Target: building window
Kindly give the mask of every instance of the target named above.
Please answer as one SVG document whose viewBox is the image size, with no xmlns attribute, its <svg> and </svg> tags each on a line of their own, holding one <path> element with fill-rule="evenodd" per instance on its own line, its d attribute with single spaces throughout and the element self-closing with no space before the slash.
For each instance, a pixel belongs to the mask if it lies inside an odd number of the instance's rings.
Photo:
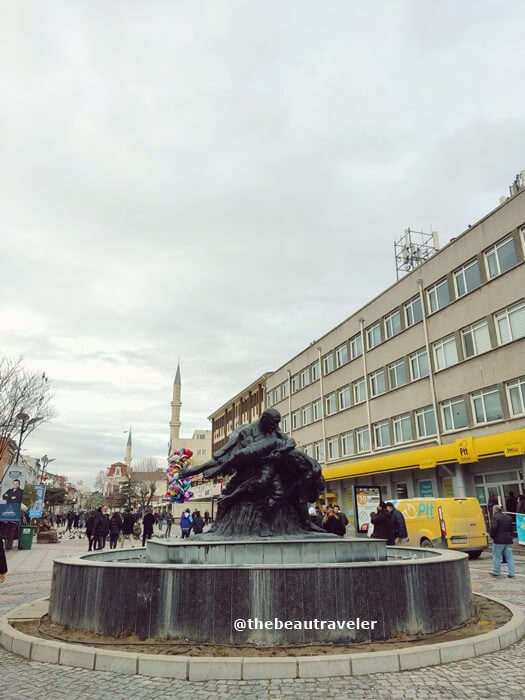
<svg viewBox="0 0 525 700">
<path fill-rule="evenodd" d="M 290 427 L 289 422 L 289 416 L 288 414 L 282 417 L 282 429 L 284 433 L 288 433 Z"/>
<path fill-rule="evenodd" d="M 402 329 L 401 322 L 401 314 L 400 310 L 394 311 L 384 318 L 385 334 L 385 338 L 388 339 L 400 333 Z"/>
<path fill-rule="evenodd" d="M 408 380 L 405 360 L 402 359 L 392 364 L 388 367 L 390 386 L 392 389 L 400 387 L 406 384 Z"/>
<path fill-rule="evenodd" d="M 299 410 L 292 412 L 292 430 L 296 430 L 301 427 L 301 419 L 300 410 Z"/>
<path fill-rule="evenodd" d="M 345 456 L 350 456 L 354 454 L 354 448 L 353 435 L 352 431 L 348 431 L 341 435 L 341 440 L 342 456 L 347 457 Z"/>
<path fill-rule="evenodd" d="M 487 351 L 491 349 L 491 342 L 487 320 L 483 320 L 461 331 L 464 353 L 465 357 L 468 358 Z"/>
<path fill-rule="evenodd" d="M 401 443 L 413 440 L 413 435 L 412 424 L 410 414 L 407 414 L 395 417 L 393 420 L 394 438 L 395 443 Z"/>
<path fill-rule="evenodd" d="M 316 421 L 322 419 L 322 404 L 321 399 L 317 399 L 319 400 L 314 401 L 312 406 L 313 408 L 313 417 L 314 421 Z"/>
<path fill-rule="evenodd" d="M 326 415 L 331 415 L 337 411 L 337 406 L 336 393 L 334 392 L 325 397 L 326 405 Z"/>
<path fill-rule="evenodd" d="M 434 358 L 437 371 L 452 366 L 458 362 L 458 356 L 455 336 L 449 336 L 433 344 Z"/>
<path fill-rule="evenodd" d="M 323 367 L 324 373 L 325 375 L 333 371 L 334 369 L 334 357 L 333 353 L 328 353 L 323 359 Z"/>
<path fill-rule="evenodd" d="M 281 399 L 283 400 L 287 398 L 288 396 L 288 382 L 284 382 L 281 386 Z"/>
<path fill-rule="evenodd" d="M 311 405 L 307 405 L 302 408 L 302 422 L 303 426 L 308 425 L 312 422 L 312 407 Z"/>
<path fill-rule="evenodd" d="M 521 302 L 495 314 L 496 326 L 498 334 L 499 343 L 502 344 L 521 338 L 525 336 L 525 302 Z"/>
<path fill-rule="evenodd" d="M 487 423 L 503 419 L 503 413 L 500 395 L 498 388 L 493 388 L 479 391 L 471 394 L 472 399 L 474 418 L 476 424 L 480 424 Z"/>
<path fill-rule="evenodd" d="M 450 303 L 450 295 L 449 291 L 448 280 L 445 279 L 429 288 L 427 291 L 427 297 L 429 308 L 429 313 L 433 313 L 437 311 Z"/>
<path fill-rule="evenodd" d="M 422 307 L 421 303 L 421 299 L 419 295 L 412 299 L 404 305 L 405 316 L 406 326 L 409 327 L 421 321 L 423 317 Z"/>
<path fill-rule="evenodd" d="M 297 392 L 300 388 L 300 378 L 299 374 L 298 374 L 291 376 L 291 392 L 292 394 Z"/>
<path fill-rule="evenodd" d="M 311 443 L 306 445 L 303 448 L 303 450 L 308 456 L 313 457 L 314 455 L 313 445 Z"/>
<path fill-rule="evenodd" d="M 351 406 L 351 391 L 349 385 L 339 390 L 338 394 L 339 398 L 339 410 L 343 410 Z"/>
<path fill-rule="evenodd" d="M 309 385 L 310 383 L 310 368 L 308 367 L 304 369 L 303 369 L 300 374 L 301 378 L 301 387 L 305 387 Z"/>
<path fill-rule="evenodd" d="M 350 339 L 350 356 L 352 360 L 353 360 L 362 355 L 363 351 L 362 344 L 362 338 L 360 333 Z"/>
<path fill-rule="evenodd" d="M 281 388 L 280 386 L 276 388 L 275 388 L 273 393 L 274 395 L 274 404 L 279 402 L 281 399 Z"/>
<path fill-rule="evenodd" d="M 389 447 L 391 444 L 390 426 L 388 420 L 378 423 L 374 424 L 373 428 L 374 434 L 374 440 L 376 448 Z"/>
<path fill-rule="evenodd" d="M 358 404 L 364 402 L 366 399 L 366 386 L 364 377 L 359 379 L 352 383 L 353 390 L 354 404 Z"/>
<path fill-rule="evenodd" d="M 369 430 L 367 426 L 356 429 L 356 437 L 357 449 L 358 453 L 370 451 L 370 441 Z"/>
<path fill-rule="evenodd" d="M 272 405 L 273 396 L 273 392 L 272 391 L 268 391 L 265 398 L 266 408 L 270 408 Z"/>
<path fill-rule="evenodd" d="M 381 326 L 379 321 L 372 326 L 366 330 L 367 346 L 369 350 L 375 347 L 381 343 Z"/>
<path fill-rule="evenodd" d="M 325 454 L 323 441 L 319 441 L 319 442 L 314 443 L 314 453 L 315 459 L 319 462 L 324 462 L 325 460 Z"/>
<path fill-rule="evenodd" d="M 468 420 L 465 402 L 463 397 L 455 399 L 452 399 L 441 404 L 444 427 L 445 431 L 450 431 L 467 427 L 468 425 Z"/>
<path fill-rule="evenodd" d="M 436 425 L 436 419 L 434 410 L 432 406 L 428 406 L 416 411 L 415 414 L 418 438 L 422 438 L 432 436 L 437 434 Z"/>
<path fill-rule="evenodd" d="M 337 367 L 341 367 L 348 362 L 348 347 L 346 343 L 337 348 L 335 352 L 336 354 L 336 363 Z"/>
<path fill-rule="evenodd" d="M 386 374 L 384 368 L 383 368 L 369 375 L 371 396 L 375 397 L 386 392 Z"/>
<path fill-rule="evenodd" d="M 461 297 L 467 294 L 481 286 L 481 275 L 478 260 L 476 259 L 464 265 L 454 273 L 454 277 L 457 297 Z"/>
<path fill-rule="evenodd" d="M 339 444 L 339 440 L 338 436 L 334 436 L 327 439 L 327 443 L 328 459 L 331 460 L 338 459 L 340 456 Z"/>
<path fill-rule="evenodd" d="M 319 380 L 320 376 L 320 366 L 319 361 L 316 361 L 311 367 L 311 372 L 312 382 Z"/>
<path fill-rule="evenodd" d="M 485 252 L 485 256 L 488 278 L 491 279 L 505 272 L 513 267 L 517 264 L 517 258 L 514 240 L 512 236 L 508 237 Z"/>
<path fill-rule="evenodd" d="M 410 369 L 412 382 L 429 375 L 429 368 L 428 357 L 426 349 L 422 349 L 409 356 Z"/>
<path fill-rule="evenodd" d="M 506 387 L 509 400 L 510 411 L 512 416 L 519 416 L 525 414 L 525 378 L 521 378 L 507 383 Z"/>
</svg>

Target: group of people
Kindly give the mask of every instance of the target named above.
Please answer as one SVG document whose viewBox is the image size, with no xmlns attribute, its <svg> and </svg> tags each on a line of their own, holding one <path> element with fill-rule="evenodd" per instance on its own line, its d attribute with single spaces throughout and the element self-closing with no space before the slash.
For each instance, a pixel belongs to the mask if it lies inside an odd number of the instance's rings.
<svg viewBox="0 0 525 700">
<path fill-rule="evenodd" d="M 116 549 L 119 540 L 122 548 L 127 542 L 128 546 L 133 546 L 134 541 L 139 541 L 142 535 L 142 546 L 153 536 L 155 527 L 157 527 L 161 536 L 169 539 L 174 519 L 171 512 L 153 513 L 151 508 L 147 508 L 144 514 L 134 513 L 128 508 L 123 514 L 116 512 L 109 515 L 100 508 L 87 514 L 86 525 L 86 535 L 88 539 L 88 551 L 92 551 L 104 549 L 109 538 L 109 549 Z M 199 534 L 210 521 L 209 513 L 207 511 L 203 519 L 198 509 L 191 513 L 188 507 L 182 514 L 180 518 L 181 538 L 189 537 L 190 533 Z"/>
<path fill-rule="evenodd" d="M 371 514 L 371 527 L 372 533 L 370 537 L 380 539 L 386 539 L 388 545 L 401 544 L 408 536 L 406 525 L 403 513 L 396 508 L 392 502 L 380 502 L 377 507 L 376 512 Z"/>
<path fill-rule="evenodd" d="M 346 535 L 346 528 L 348 524 L 348 519 L 346 515 L 337 504 L 333 505 L 327 505 L 323 504 L 318 508 L 310 507 L 309 514 L 311 522 L 318 528 L 335 535 L 342 536 Z"/>
</svg>

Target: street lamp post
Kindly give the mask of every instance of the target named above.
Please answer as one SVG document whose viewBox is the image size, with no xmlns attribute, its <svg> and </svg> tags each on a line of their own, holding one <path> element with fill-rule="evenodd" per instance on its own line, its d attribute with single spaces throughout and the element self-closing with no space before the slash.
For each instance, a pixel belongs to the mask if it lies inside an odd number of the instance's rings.
<svg viewBox="0 0 525 700">
<path fill-rule="evenodd" d="M 16 419 L 21 421 L 22 423 L 20 431 L 15 463 L 18 464 L 24 434 L 26 433 L 29 427 L 37 422 L 43 419 L 39 416 L 30 419 L 28 413 L 20 412 L 16 417 Z"/>
</svg>

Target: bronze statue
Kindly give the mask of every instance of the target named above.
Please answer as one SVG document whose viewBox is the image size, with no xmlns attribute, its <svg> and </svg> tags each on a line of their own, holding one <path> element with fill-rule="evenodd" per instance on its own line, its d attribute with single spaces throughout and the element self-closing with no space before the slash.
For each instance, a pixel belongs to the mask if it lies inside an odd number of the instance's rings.
<svg viewBox="0 0 525 700">
<path fill-rule="evenodd" d="M 308 503 L 314 502 L 326 487 L 320 465 L 305 453 L 297 449 L 295 441 L 278 429 L 281 417 L 276 409 L 266 409 L 260 419 L 249 425 L 243 425 L 232 432 L 226 444 L 215 453 L 212 459 L 201 465 L 182 470 L 179 477 L 183 479 L 201 473 L 207 478 L 226 476 L 230 478 L 218 500 L 218 515 L 210 531 L 198 538 L 218 537 L 294 535 L 328 535 L 325 531 L 313 524 L 308 514 Z"/>
</svg>

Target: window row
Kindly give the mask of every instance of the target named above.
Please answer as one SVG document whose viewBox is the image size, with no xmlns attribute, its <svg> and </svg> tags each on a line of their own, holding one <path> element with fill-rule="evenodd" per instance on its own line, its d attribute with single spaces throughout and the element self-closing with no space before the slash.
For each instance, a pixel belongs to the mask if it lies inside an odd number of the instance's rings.
<svg viewBox="0 0 525 700">
<path fill-rule="evenodd" d="M 426 290 L 426 307 L 429 315 L 449 304 L 455 298 L 460 298 L 480 287 L 485 279 L 490 280 L 515 267 L 519 261 L 516 239 L 512 233 L 486 250 L 454 271 L 451 276 L 438 281 Z M 365 329 L 364 335 L 368 351 L 424 319 L 420 294 L 411 299 Z M 525 336 L 525 304 L 521 302 L 494 315 L 498 344 L 509 342 Z M 326 375 L 363 355 L 362 333 L 358 333 L 322 357 L 322 372 Z M 485 320 L 462 332 L 464 357 L 467 358 L 490 349 L 490 337 Z M 458 362 L 456 344 L 450 336 L 434 346 L 434 359 L 438 370 Z M 292 394 L 320 379 L 321 366 L 318 360 L 290 378 L 290 390 Z M 288 398 L 288 380 L 266 394 L 266 407 Z M 485 274 L 483 277 L 481 265 L 485 260 Z M 453 290 L 449 287 L 452 279 Z"/>
</svg>

